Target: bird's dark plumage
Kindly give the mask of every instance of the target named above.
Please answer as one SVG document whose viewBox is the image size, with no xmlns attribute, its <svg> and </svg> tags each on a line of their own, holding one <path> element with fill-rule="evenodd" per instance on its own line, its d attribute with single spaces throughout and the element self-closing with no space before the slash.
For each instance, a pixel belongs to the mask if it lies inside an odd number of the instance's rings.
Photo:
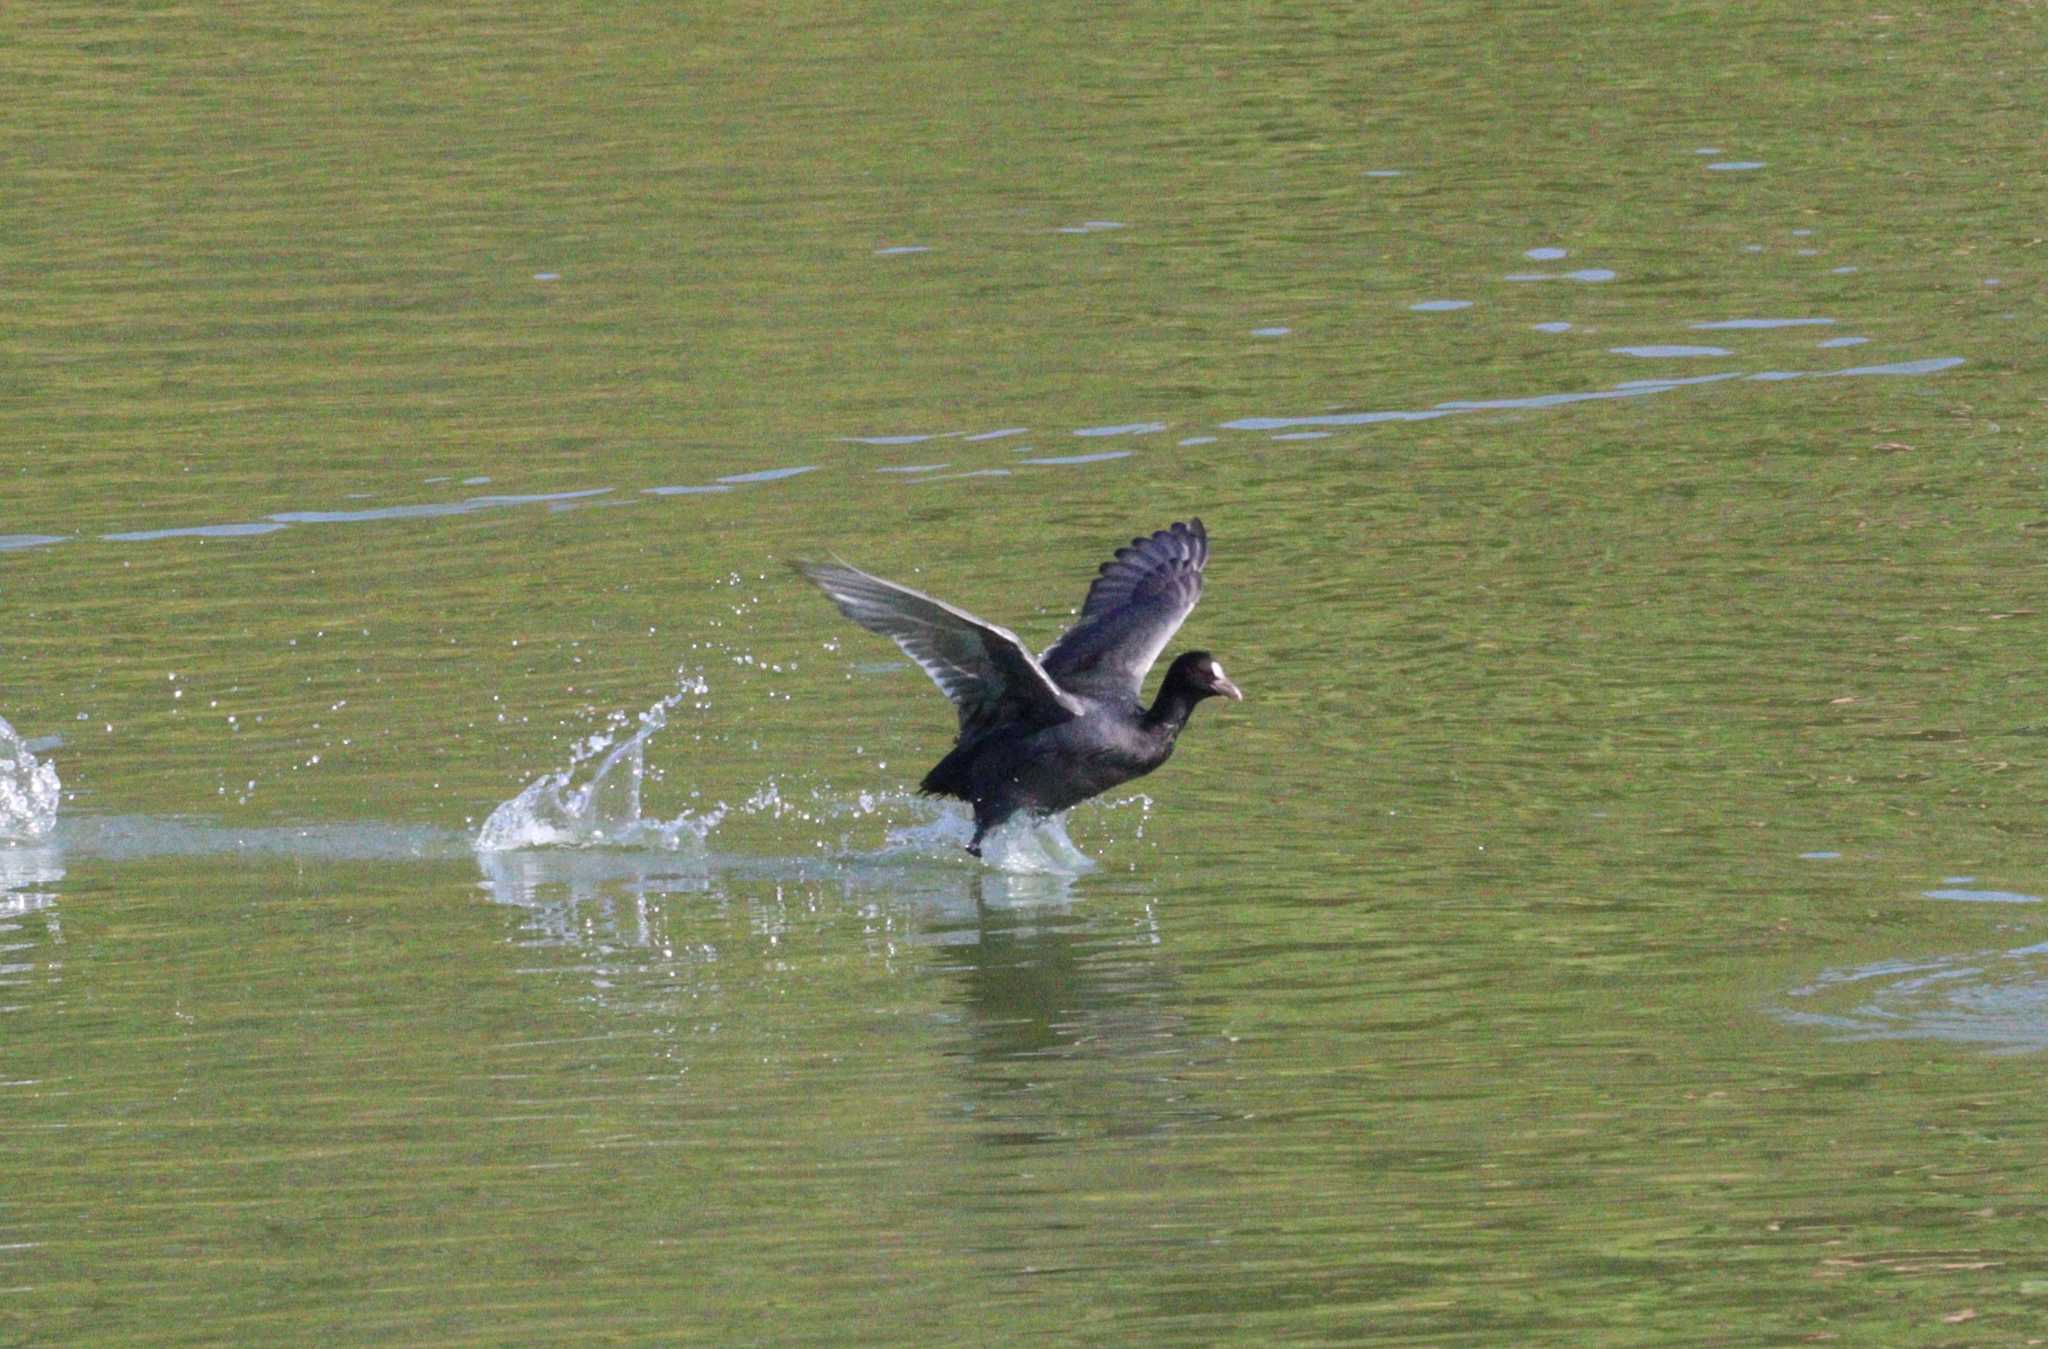
<svg viewBox="0 0 2048 1349">
<path fill-rule="evenodd" d="M 1186 652 L 1175 660 L 1149 710 L 1139 703 L 1144 677 L 1200 598 L 1208 550 L 1207 532 L 1198 518 L 1134 540 L 1100 568 L 1074 625 L 1037 659 L 1014 634 L 951 605 L 841 563 L 801 563 L 798 569 L 855 622 L 893 640 L 947 693 L 959 712 L 959 737 L 954 749 L 922 780 L 921 791 L 968 800 L 976 816 L 975 854 L 987 832 L 1020 810 L 1050 815 L 1151 771 L 1165 762 L 1196 703 L 1209 696 L 1243 697 L 1208 652 Z"/>
</svg>

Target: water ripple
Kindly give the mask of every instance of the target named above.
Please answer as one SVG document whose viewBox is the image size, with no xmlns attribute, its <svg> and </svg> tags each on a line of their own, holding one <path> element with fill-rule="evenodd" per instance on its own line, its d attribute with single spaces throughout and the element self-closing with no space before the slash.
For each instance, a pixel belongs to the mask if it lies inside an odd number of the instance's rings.
<svg viewBox="0 0 2048 1349">
<path fill-rule="evenodd" d="M 1774 382 L 1832 378 L 1930 375 L 1964 365 L 1963 356 L 1941 356 L 1826 370 L 1768 370 L 1625 381 L 1609 387 L 1494 398 L 1449 400 L 1430 406 L 1297 415 L 1249 415 L 1216 424 L 1222 431 L 1299 432 L 1428 420 L 1471 411 L 1550 408 L 1583 402 L 1641 397 L 1695 384 L 1731 380 Z M 533 505 L 624 504 L 636 497 L 619 497 L 615 487 L 605 486 L 556 492 L 478 495 L 459 499 L 335 510 L 281 511 L 260 520 L 113 532 L 96 536 L 104 542 L 135 543 L 179 538 L 232 539 L 270 535 L 292 526 L 348 524 L 454 516 Z M 668 498 L 729 492 L 738 487 L 776 482 L 821 471 L 822 464 L 798 464 L 723 475 L 710 484 L 666 484 L 626 490 L 640 497 Z M 843 443 L 892 448 L 947 438 L 961 443 L 994 441 L 1028 434 L 1028 427 L 1012 426 L 969 434 L 964 432 L 884 434 L 838 438 Z M 872 471 L 901 475 L 906 484 L 1009 475 L 1010 469 L 993 467 L 938 473 L 949 461 L 876 467 Z M 1722 357 L 1732 354 L 1720 346 L 1650 345 L 1611 348 L 1614 353 L 1644 358 Z M 1073 428 L 1066 434 L 1086 438 L 1152 435 L 1168 431 L 1167 421 L 1142 421 Z M 1690 326 L 1707 329 L 1741 329 L 1828 325 L 1833 318 L 1703 320 Z M 21 533 L 0 536 L 0 551 L 36 549 L 70 541 L 74 535 Z M 1130 457 L 1131 450 L 1016 460 L 1029 465 L 1083 465 Z M 1216 442 L 1215 435 L 1197 434 L 1180 437 L 1175 444 L 1188 448 Z M 1573 325 L 1560 321 L 1531 325 L 1543 332 L 1568 332 Z M 1842 338 L 1819 344 L 1827 347 L 1852 345 L 1868 339 Z M 1448 301 L 1439 303 L 1462 306 L 1471 302 Z M 479 475 L 465 483 L 488 481 Z"/>
<path fill-rule="evenodd" d="M 1788 1004 L 1771 1010 L 1784 1023 L 1822 1028 L 1845 1040 L 1933 1040 L 1984 1046 L 2005 1054 L 2048 1050 L 2048 943 L 2013 948 L 1883 960 L 1855 967 L 1830 969 L 1785 994 Z"/>
<path fill-rule="evenodd" d="M 1963 888 L 1951 886 L 1922 892 L 1926 898 L 1944 901 L 1979 903 L 2026 904 L 2043 902 L 2040 897 L 2012 891 L 1990 890 Z"/>
<path fill-rule="evenodd" d="M 1133 452 L 1128 450 L 1116 450 L 1084 454 L 1019 459 L 1017 463 L 1033 465 L 1074 465 L 1101 462 L 1130 457 Z"/>
<path fill-rule="evenodd" d="M 816 471 L 819 465 L 803 465 L 761 470 L 722 476 L 715 481 L 724 484 L 741 484 L 782 480 Z"/>
<path fill-rule="evenodd" d="M 1510 282 L 1540 282 L 1561 280 L 1588 283 L 1601 283 L 1615 280 L 1618 274 L 1612 270 L 1603 268 L 1587 268 L 1572 271 L 1552 273 L 1517 273 L 1507 275 L 1504 279 Z"/>
<path fill-rule="evenodd" d="M 1730 330 L 1771 329 L 1806 326 L 1828 326 L 1836 324 L 1836 319 L 1829 317 L 1802 317 L 1798 318 L 1742 318 L 1723 320 L 1694 322 L 1688 325 L 1692 330 Z"/>
<path fill-rule="evenodd" d="M 1354 426 L 1388 422 L 1421 421 L 1447 415 L 1445 410 L 1402 411 L 1394 410 L 1287 417 L 1245 417 L 1218 424 L 1222 429 L 1251 431 L 1278 430 L 1292 427 L 1337 426 Z"/>
<path fill-rule="evenodd" d="M 273 533 L 287 528 L 288 522 L 272 522 L 266 521 L 168 528 L 153 530 L 111 533 L 100 536 L 106 542 L 142 542 L 184 537 L 217 538 L 249 537 Z"/>
<path fill-rule="evenodd" d="M 1071 434 L 1083 437 L 1103 437 L 1129 435 L 1151 434 L 1165 431 L 1168 425 L 1163 422 L 1143 422 L 1126 424 L 1079 428 L 1073 430 Z"/>
<path fill-rule="evenodd" d="M 1963 365 L 1966 359 L 1960 357 L 1937 357 L 1854 367 L 1833 371 L 1811 372 L 1813 377 L 1906 376 L 1936 373 Z"/>
</svg>

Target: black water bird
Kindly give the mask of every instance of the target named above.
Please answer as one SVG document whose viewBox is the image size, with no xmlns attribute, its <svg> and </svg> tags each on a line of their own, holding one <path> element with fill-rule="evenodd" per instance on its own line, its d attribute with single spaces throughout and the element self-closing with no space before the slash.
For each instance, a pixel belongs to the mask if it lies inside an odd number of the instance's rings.
<svg viewBox="0 0 2048 1349">
<path fill-rule="evenodd" d="M 840 563 L 797 563 L 798 570 L 826 593 L 849 619 L 896 642 L 955 703 L 960 723 L 957 745 L 922 779 L 921 792 L 966 800 L 973 806 L 976 829 L 968 851 L 978 856 L 986 834 L 1020 810 L 1049 816 L 1154 770 L 1167 760 L 1196 703 L 1211 696 L 1243 697 L 1207 651 L 1186 651 L 1172 663 L 1149 709 L 1140 702 L 1143 679 L 1200 597 L 1209 541 L 1199 518 L 1133 540 L 1099 569 L 1076 622 L 1037 659 L 1011 631 L 914 590 Z"/>
</svg>

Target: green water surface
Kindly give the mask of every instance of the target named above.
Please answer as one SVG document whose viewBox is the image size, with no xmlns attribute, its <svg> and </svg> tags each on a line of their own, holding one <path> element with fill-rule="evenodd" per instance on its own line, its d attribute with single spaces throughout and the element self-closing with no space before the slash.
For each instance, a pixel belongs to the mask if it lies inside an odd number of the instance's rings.
<svg viewBox="0 0 2048 1349">
<path fill-rule="evenodd" d="M 21 5 L 0 22 L 0 711 L 62 774 L 58 832 L 0 856 L 0 1335 L 7 1343 L 696 1342 L 2020 1343 L 2048 1332 L 2044 760 L 2043 14 L 2017 1 L 1880 10 L 1860 5 Z M 885 839 L 929 821 L 903 794 L 947 746 L 951 713 L 923 677 L 789 574 L 790 559 L 833 551 L 1049 642 L 1117 542 L 1197 513 L 1214 539 L 1207 596 L 1180 639 L 1216 651 L 1248 701 L 1203 707 L 1166 770 L 1067 822 L 1095 873 L 1020 878 Z M 727 810 L 700 854 L 480 860 L 465 843 L 495 806 L 691 676 L 707 684 L 647 746 L 649 817 Z"/>
</svg>

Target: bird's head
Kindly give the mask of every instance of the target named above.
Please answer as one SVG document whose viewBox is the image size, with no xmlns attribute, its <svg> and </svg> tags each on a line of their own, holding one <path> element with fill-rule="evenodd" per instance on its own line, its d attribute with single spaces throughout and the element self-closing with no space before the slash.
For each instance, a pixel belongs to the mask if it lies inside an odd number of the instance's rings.
<svg viewBox="0 0 2048 1349">
<path fill-rule="evenodd" d="M 1169 670 L 1166 683 L 1184 688 L 1197 699 L 1215 696 L 1222 696 L 1240 702 L 1245 695 L 1226 675 L 1217 659 L 1210 652 L 1197 650 L 1182 653 Z"/>
</svg>

